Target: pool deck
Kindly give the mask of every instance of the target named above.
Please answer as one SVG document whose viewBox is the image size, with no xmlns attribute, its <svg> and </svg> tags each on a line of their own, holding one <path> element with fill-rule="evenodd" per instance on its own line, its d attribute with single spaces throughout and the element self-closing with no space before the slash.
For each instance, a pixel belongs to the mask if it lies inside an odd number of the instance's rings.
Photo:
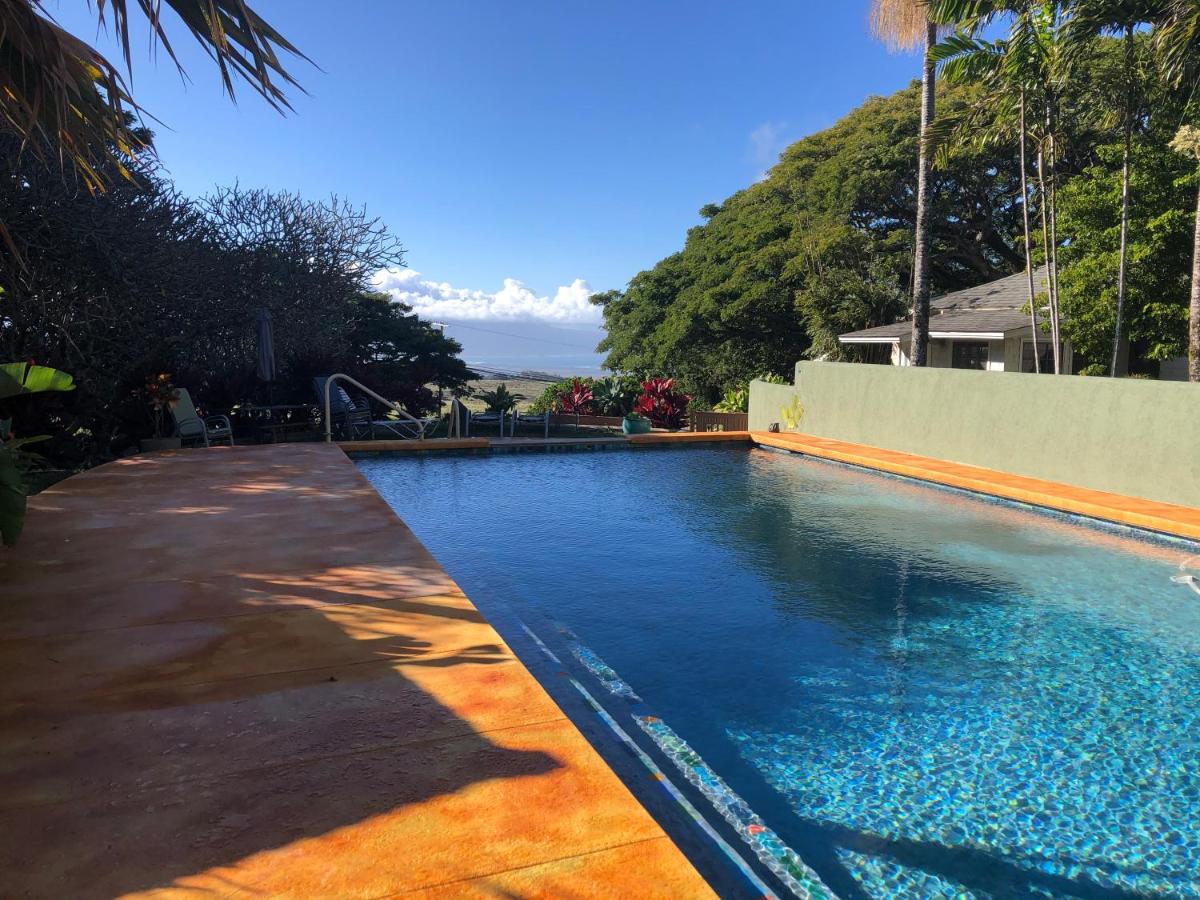
<svg viewBox="0 0 1200 900">
<path fill-rule="evenodd" d="M 131 458 L 83 473 L 33 498 L 26 532 L 18 548 L 0 552 L 0 786 L 0 863 L 4 896 L 66 897 L 260 895 L 301 897 L 466 896 L 513 897 L 709 897 L 710 888 L 442 569 L 337 448 L 319 443 L 172 452 Z"/>
</svg>

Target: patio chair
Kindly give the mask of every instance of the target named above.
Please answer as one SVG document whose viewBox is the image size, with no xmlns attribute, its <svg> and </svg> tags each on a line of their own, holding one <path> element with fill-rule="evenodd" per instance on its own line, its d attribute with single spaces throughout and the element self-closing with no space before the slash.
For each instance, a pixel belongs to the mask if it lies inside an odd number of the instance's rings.
<svg viewBox="0 0 1200 900">
<path fill-rule="evenodd" d="M 510 436 L 515 437 L 518 425 L 541 425 L 543 432 L 543 438 L 548 439 L 550 419 L 550 412 L 547 410 L 540 414 L 534 413 L 519 413 L 514 410 L 512 417 L 510 429 Z"/>
<path fill-rule="evenodd" d="M 200 416 L 187 389 L 178 389 L 172 411 L 176 427 L 176 434 L 183 444 L 195 441 L 208 448 L 215 442 L 228 441 L 230 446 L 235 446 L 230 418 L 225 415 Z"/>
<path fill-rule="evenodd" d="M 417 417 L 413 420 L 401 418 L 392 418 L 374 419 L 371 414 L 369 402 L 366 398 L 360 398 L 353 402 L 353 411 L 349 414 L 355 428 L 366 433 L 373 438 L 382 433 L 385 438 L 416 439 L 423 433 L 427 433 L 441 421 L 440 417 Z"/>
<path fill-rule="evenodd" d="M 476 425 L 499 425 L 499 435 L 503 438 L 506 414 L 501 412 L 489 411 L 481 413 L 476 413 L 469 410 L 467 418 L 466 436 L 471 437 L 472 428 Z"/>
</svg>

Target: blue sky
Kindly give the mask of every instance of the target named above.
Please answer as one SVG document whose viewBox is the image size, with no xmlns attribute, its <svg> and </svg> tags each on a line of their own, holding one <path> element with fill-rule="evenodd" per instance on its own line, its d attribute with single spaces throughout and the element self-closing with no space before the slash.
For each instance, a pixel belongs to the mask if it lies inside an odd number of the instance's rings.
<svg viewBox="0 0 1200 900">
<path fill-rule="evenodd" d="M 293 189 L 316 199 L 336 193 L 364 205 L 404 241 L 410 272 L 388 277 L 387 285 L 428 315 L 496 330 L 542 335 L 543 355 L 553 354 L 551 340 L 589 346 L 598 332 L 585 299 L 587 291 L 622 287 L 632 275 L 679 248 L 704 203 L 718 201 L 761 176 L 788 142 L 829 125 L 868 96 L 901 88 L 917 71 L 913 56 L 893 56 L 866 34 L 867 0 L 718 3 L 672 0 L 601 3 L 479 0 L 347 0 L 339 4 L 259 0 L 252 5 L 320 65 L 320 70 L 298 61 L 292 68 L 311 95 L 294 97 L 295 113 L 282 118 L 246 89 L 233 106 L 222 94 L 215 69 L 178 27 L 173 32 L 191 81 L 184 85 L 162 53 L 152 61 L 146 41 L 135 44 L 133 96 L 160 120 L 157 142 L 161 158 L 178 186 L 192 196 L 238 179 L 243 185 Z M 94 39 L 94 15 L 83 0 L 49 0 L 47 7 L 69 30 Z M 471 349 L 485 332 L 450 329 Z M 537 356 L 538 340 L 522 348 Z"/>
</svg>

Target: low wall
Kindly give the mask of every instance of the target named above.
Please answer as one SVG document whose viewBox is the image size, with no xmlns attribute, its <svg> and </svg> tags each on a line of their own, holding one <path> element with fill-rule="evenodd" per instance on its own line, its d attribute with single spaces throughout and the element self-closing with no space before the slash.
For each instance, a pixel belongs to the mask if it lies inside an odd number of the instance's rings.
<svg viewBox="0 0 1200 900">
<path fill-rule="evenodd" d="M 749 431 L 768 431 L 771 425 L 779 423 L 781 429 L 786 430 L 782 413 L 783 409 L 789 406 L 796 395 L 796 389 L 791 385 L 784 385 L 752 380 L 749 391 L 749 404 L 748 425 Z"/>
<path fill-rule="evenodd" d="M 751 390 L 750 429 L 761 430 L 781 419 L 780 411 L 797 392 L 804 410 L 796 431 L 1142 498 L 1200 507 L 1200 386 L 1187 383 L 884 366 L 844 363 L 798 362 L 795 388 L 755 383 Z"/>
</svg>

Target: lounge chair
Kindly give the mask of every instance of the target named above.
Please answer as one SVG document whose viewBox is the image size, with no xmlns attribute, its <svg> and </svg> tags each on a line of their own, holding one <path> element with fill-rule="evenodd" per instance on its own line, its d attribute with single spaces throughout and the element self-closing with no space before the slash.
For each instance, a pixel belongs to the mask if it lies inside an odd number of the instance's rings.
<svg viewBox="0 0 1200 900">
<path fill-rule="evenodd" d="M 503 438 L 506 414 L 501 412 L 491 411 L 480 413 L 469 411 L 467 418 L 466 436 L 470 438 L 472 430 L 475 425 L 499 425 L 499 435 Z"/>
<path fill-rule="evenodd" d="M 540 414 L 534 413 L 519 413 L 514 410 L 512 417 L 510 429 L 510 436 L 515 437 L 518 425 L 541 425 L 543 432 L 543 438 L 548 438 L 550 414 L 548 410 Z"/>
<path fill-rule="evenodd" d="M 369 402 L 365 397 L 354 400 L 341 385 L 335 383 L 329 395 L 331 421 L 338 427 L 343 438 L 350 440 L 372 439 L 381 433 L 385 438 L 406 439 L 420 438 L 423 429 L 427 429 L 439 422 L 441 418 L 431 417 L 412 420 L 400 418 L 373 419 Z M 324 409 L 327 375 L 313 379 L 320 407 Z"/>
<path fill-rule="evenodd" d="M 214 442 L 228 441 L 230 446 L 234 446 L 234 441 L 231 422 L 227 415 L 200 416 L 187 389 L 178 389 L 172 411 L 176 427 L 176 434 L 181 440 L 181 444 L 196 441 L 209 448 Z"/>
</svg>

